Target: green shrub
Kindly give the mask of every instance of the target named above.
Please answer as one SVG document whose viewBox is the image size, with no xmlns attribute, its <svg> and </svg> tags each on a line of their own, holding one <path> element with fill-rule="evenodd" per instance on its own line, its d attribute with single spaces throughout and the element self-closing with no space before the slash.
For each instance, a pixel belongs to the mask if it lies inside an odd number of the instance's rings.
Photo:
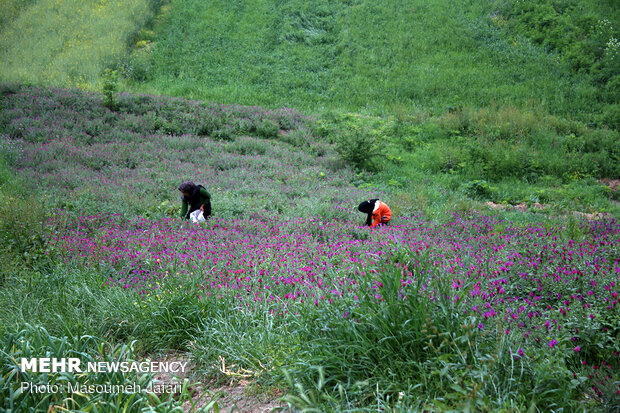
<svg viewBox="0 0 620 413">
<path fill-rule="evenodd" d="M 356 128 L 348 128 L 343 131 L 337 136 L 335 148 L 344 161 L 350 164 L 359 170 L 363 170 L 376 171 L 380 169 L 382 160 L 381 158 L 385 152 L 384 143 L 379 141 L 376 135 L 366 128 L 354 127 Z"/>
<path fill-rule="evenodd" d="M 201 120 L 199 125 L 197 129 L 197 133 L 202 136 L 211 136 L 215 131 L 219 129 L 222 125 L 220 118 L 213 116 L 214 117 L 208 116 Z"/>
<path fill-rule="evenodd" d="M 483 180 L 475 180 L 463 184 L 462 189 L 466 195 L 472 198 L 482 199 L 486 200 L 492 198 L 497 191 L 497 188 L 493 187 Z"/>
<path fill-rule="evenodd" d="M 118 73 L 114 70 L 106 69 L 103 74 L 103 83 L 102 87 L 103 101 L 104 106 L 111 110 L 116 110 L 118 107 L 118 102 L 115 95 L 118 89 Z"/>
<path fill-rule="evenodd" d="M 278 123 L 270 119 L 262 119 L 256 127 L 256 133 L 260 136 L 266 138 L 275 138 L 278 136 L 280 129 Z"/>
<path fill-rule="evenodd" d="M 281 140 L 290 144 L 296 147 L 305 148 L 310 147 L 314 140 L 314 137 L 309 129 L 301 128 L 299 129 L 293 130 L 281 136 Z"/>
<path fill-rule="evenodd" d="M 620 130 L 620 104 L 613 104 L 615 105 L 610 105 L 606 107 L 602 116 L 602 123 L 613 129 Z M 620 77 L 619 80 L 615 85 L 616 90 L 620 89 Z"/>
<path fill-rule="evenodd" d="M 150 53 L 151 43 L 134 51 L 118 63 L 119 70 L 124 78 L 127 78 L 137 82 L 144 82 L 152 80 L 152 65 L 150 61 Z"/>
<path fill-rule="evenodd" d="M 229 125 L 225 125 L 224 127 L 216 130 L 211 134 L 212 137 L 216 139 L 228 141 L 233 140 L 236 132 L 233 126 Z"/>
<path fill-rule="evenodd" d="M 45 228 L 45 208 L 36 207 L 41 205 L 39 200 L 32 196 L 24 198 L 14 191 L 8 192 L 0 191 L 0 215 L 4 217 L 11 217 L 11 219 L 4 219 L 0 221 L 0 285 L 5 281 L 5 277 L 24 270 L 33 272 L 48 269 L 53 264 L 47 254 L 47 246 L 51 236 Z M 8 183 L 14 178 L 10 174 Z"/>
</svg>

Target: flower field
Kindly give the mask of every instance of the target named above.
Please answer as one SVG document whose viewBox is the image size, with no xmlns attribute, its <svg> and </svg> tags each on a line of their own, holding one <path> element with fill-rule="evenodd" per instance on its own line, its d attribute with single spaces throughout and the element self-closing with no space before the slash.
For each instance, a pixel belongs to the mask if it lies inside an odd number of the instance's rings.
<svg viewBox="0 0 620 413">
<path fill-rule="evenodd" d="M 615 408 L 620 396 L 620 324 L 618 296 L 620 289 L 620 222 L 612 218 L 596 221 L 555 220 L 533 216 L 518 222 L 474 211 L 452 215 L 437 223 L 418 213 L 396 216 L 390 225 L 371 230 L 361 225 L 363 218 L 356 208 L 359 201 L 378 195 L 399 212 L 412 208 L 387 190 L 352 185 L 357 175 L 338 158 L 329 142 L 313 136 L 313 120 L 293 110 L 220 105 L 151 96 L 119 95 L 116 111 L 104 107 L 96 94 L 3 84 L 0 118 L 2 159 L 16 171 L 12 189 L 2 191 L 3 214 L 14 213 L 15 221 L 2 223 L 4 234 L 40 231 L 25 238 L 21 257 L 37 256 L 39 261 L 25 260 L 29 272 L 42 278 L 29 287 L 19 280 L 2 301 L 48 282 L 75 286 L 65 293 L 90 304 L 73 305 L 108 330 L 100 332 L 114 341 L 137 339 L 145 349 L 190 350 L 198 364 L 211 374 L 226 374 L 212 367 L 221 356 L 270 385 L 289 387 L 285 400 L 295 407 L 325 410 L 398 409 L 441 411 L 449 408 L 514 411 L 547 405 L 556 411 Z M 179 220 L 178 183 L 188 179 L 204 184 L 212 194 L 214 217 L 198 226 Z M 40 230 L 32 226 L 28 195 L 36 194 Z M 92 334 L 75 317 L 75 325 L 62 325 L 63 331 L 81 328 L 80 334 Z M 80 284 L 87 284 L 95 298 L 80 298 Z M 97 307 L 91 302 L 105 299 L 117 304 Z M 31 242 L 40 240 L 34 255 Z M 318 370 L 318 382 L 308 371 Z M 41 303 L 57 300 L 44 295 Z M 15 209 L 18 198 L 27 200 Z"/>
<path fill-rule="evenodd" d="M 403 223 L 369 232 L 350 222 L 309 220 L 288 221 L 263 219 L 211 220 L 205 225 L 180 226 L 177 220 L 128 220 L 118 216 L 87 216 L 68 221 L 62 235 L 51 242 L 51 248 L 64 262 L 73 261 L 88 266 L 112 268 L 111 276 L 103 281 L 102 288 L 123 288 L 136 292 L 136 306 L 165 301 L 167 295 L 195 296 L 199 306 L 207 306 L 216 299 L 245 311 L 261 310 L 263 300 L 278 318 L 304 310 L 308 304 L 319 308 L 332 305 L 343 310 L 342 318 L 359 311 L 357 302 L 369 287 L 376 302 L 422 294 L 432 303 L 443 293 L 460 315 L 481 332 L 505 336 L 514 358 L 566 356 L 575 374 L 585 366 L 592 366 L 597 377 L 591 376 L 591 390 L 594 396 L 602 398 L 620 394 L 620 389 L 611 374 L 618 365 L 618 294 L 620 287 L 619 225 L 617 221 L 584 223 L 580 230 L 585 236 L 578 242 L 564 236 L 566 228 L 548 228 L 544 226 L 516 227 L 501 221 L 478 215 L 455 217 L 449 224 L 437 225 L 419 218 L 403 219 Z M 399 273 L 397 290 L 385 291 L 382 273 Z M 444 290 L 437 289 L 438 282 L 450 287 Z M 604 396 L 600 387 L 612 393 Z M 398 296 L 385 297 L 391 292 Z"/>
<path fill-rule="evenodd" d="M 522 330 L 524 338 L 534 335 L 539 330 L 552 337 L 563 337 L 577 343 L 580 331 L 566 327 L 572 322 L 583 321 L 591 328 L 594 324 L 613 328 L 608 317 L 615 312 L 618 302 L 620 259 L 617 253 L 620 227 L 617 221 L 585 223 L 582 229 L 589 237 L 578 243 L 562 236 L 563 228 L 530 227 L 520 228 L 483 216 L 457 217 L 447 225 L 437 225 L 415 218 L 398 225 L 378 229 L 369 234 L 357 225 L 348 222 L 308 220 L 282 221 L 256 218 L 252 220 L 211 220 L 205 225 L 180 226 L 177 220 L 128 220 L 118 216 L 83 216 L 64 223 L 64 231 L 51 242 L 51 248 L 65 260 L 76 260 L 86 265 L 114 267 L 114 274 L 104 285 L 134 289 L 139 296 L 158 294 L 182 285 L 202 299 L 231 294 L 242 303 L 265 299 L 281 303 L 284 308 L 297 301 L 331 302 L 346 295 L 356 297 L 358 280 L 364 277 L 377 278 L 373 274 L 389 265 L 401 267 L 403 293 L 410 290 L 409 284 L 421 284 L 430 296 L 437 292 L 426 289 L 430 277 L 441 277 L 451 282 L 451 299 L 465 303 L 466 313 L 475 315 L 481 323 L 501 320 L 506 332 Z M 494 229 L 500 225 L 504 228 L 496 233 Z"/>
</svg>

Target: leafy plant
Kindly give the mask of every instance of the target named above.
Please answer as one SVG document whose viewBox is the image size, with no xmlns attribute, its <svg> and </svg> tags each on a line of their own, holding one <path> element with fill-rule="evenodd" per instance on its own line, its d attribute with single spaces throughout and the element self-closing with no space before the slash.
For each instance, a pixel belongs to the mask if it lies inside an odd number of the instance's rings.
<svg viewBox="0 0 620 413">
<path fill-rule="evenodd" d="M 106 69 L 103 75 L 103 84 L 102 88 L 103 98 L 103 105 L 111 110 L 116 110 L 118 103 L 115 94 L 118 89 L 118 74 L 116 70 Z"/>
<path fill-rule="evenodd" d="M 466 195 L 472 198 L 485 199 L 491 199 L 497 190 L 498 189 L 488 184 L 485 180 L 475 180 L 463 184 L 462 188 Z"/>
<path fill-rule="evenodd" d="M 361 127 L 354 127 L 343 130 L 336 139 L 336 150 L 344 160 L 359 170 L 378 171 L 381 167 L 382 157 L 385 152 L 385 143 L 380 141 L 377 136 L 368 129 Z"/>
</svg>

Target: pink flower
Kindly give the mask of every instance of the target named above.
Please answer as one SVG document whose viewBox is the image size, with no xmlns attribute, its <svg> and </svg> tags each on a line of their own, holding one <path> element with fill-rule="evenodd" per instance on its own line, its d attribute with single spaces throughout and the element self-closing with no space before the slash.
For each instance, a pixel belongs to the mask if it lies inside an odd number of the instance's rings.
<svg viewBox="0 0 620 413">
<path fill-rule="evenodd" d="M 579 352 L 580 350 L 580 346 L 579 345 L 575 347 L 574 350 L 575 352 Z"/>
</svg>

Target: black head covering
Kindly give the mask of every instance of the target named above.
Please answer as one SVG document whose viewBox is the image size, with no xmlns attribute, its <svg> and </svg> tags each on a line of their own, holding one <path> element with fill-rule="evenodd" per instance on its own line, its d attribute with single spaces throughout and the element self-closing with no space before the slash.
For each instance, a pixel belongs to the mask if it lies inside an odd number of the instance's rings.
<svg viewBox="0 0 620 413">
<path fill-rule="evenodd" d="M 181 200 L 188 202 L 190 205 L 190 212 L 192 212 L 200 207 L 199 203 L 200 199 L 200 193 L 201 185 L 197 185 L 190 181 L 188 181 L 181 184 L 178 189 L 185 194 L 181 196 Z"/>
<path fill-rule="evenodd" d="M 366 225 L 370 226 L 372 222 L 372 215 L 375 205 L 378 200 L 379 199 L 370 199 L 372 200 L 365 201 L 359 204 L 358 209 L 360 212 L 368 214 L 366 221 Z"/>
<path fill-rule="evenodd" d="M 194 183 L 190 181 L 186 181 L 179 185 L 178 189 L 182 192 L 192 195 L 196 190 L 198 186 Z"/>
<path fill-rule="evenodd" d="M 359 204 L 358 209 L 360 212 L 372 214 L 375 204 L 378 199 L 372 199 L 368 201 L 365 201 Z"/>
</svg>

